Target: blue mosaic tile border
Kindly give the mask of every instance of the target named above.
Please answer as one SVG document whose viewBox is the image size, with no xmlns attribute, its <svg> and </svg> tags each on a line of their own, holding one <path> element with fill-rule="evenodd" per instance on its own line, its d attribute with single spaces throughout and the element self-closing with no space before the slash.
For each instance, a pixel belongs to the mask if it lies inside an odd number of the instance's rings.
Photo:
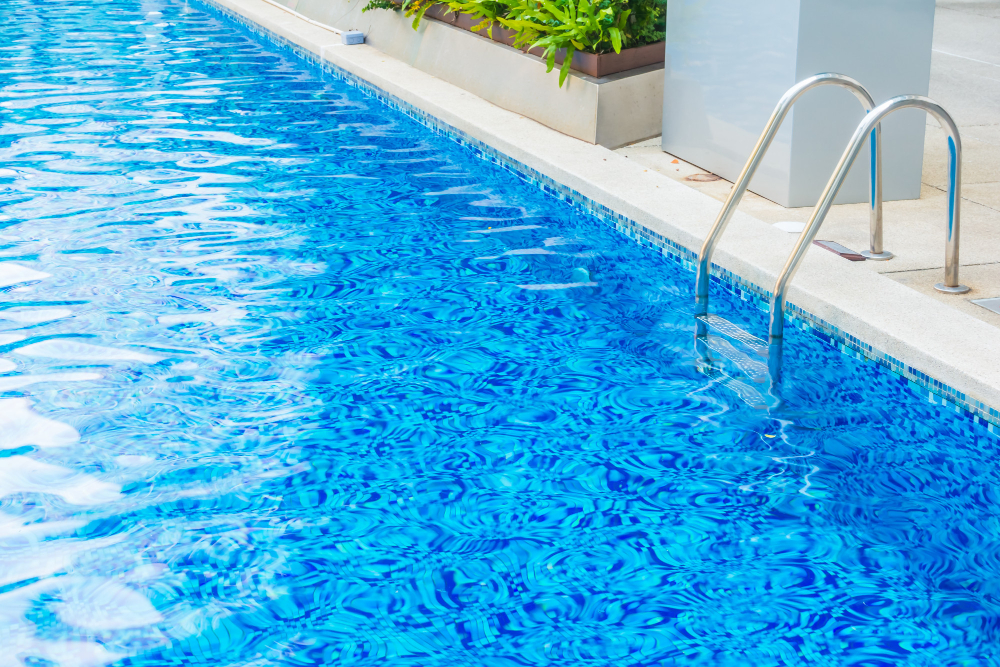
<svg viewBox="0 0 1000 667">
<path fill-rule="evenodd" d="M 697 254 L 635 221 L 554 180 L 531 167 L 501 153 L 487 144 L 398 98 L 354 74 L 340 68 L 239 14 L 210 0 L 199 0 L 211 9 L 256 35 L 280 46 L 332 76 L 362 91 L 382 103 L 472 151 L 475 155 L 592 215 L 638 244 L 694 272 Z M 787 303 L 785 312 L 794 326 L 819 338 L 847 355 L 882 366 L 907 382 L 912 390 L 927 397 L 930 402 L 942 405 L 970 421 L 982 425 L 992 434 L 1000 436 L 1000 410 L 987 405 L 877 349 L 793 304 Z M 713 263 L 711 283 L 764 311 L 768 310 L 772 293 Z"/>
</svg>

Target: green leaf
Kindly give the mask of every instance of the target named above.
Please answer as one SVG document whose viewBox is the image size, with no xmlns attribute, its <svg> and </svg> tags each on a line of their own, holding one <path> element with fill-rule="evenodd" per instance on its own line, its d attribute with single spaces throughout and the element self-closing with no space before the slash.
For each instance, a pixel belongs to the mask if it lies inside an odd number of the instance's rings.
<svg viewBox="0 0 1000 667">
<path fill-rule="evenodd" d="M 561 88 L 565 80 L 568 76 L 573 55 L 575 51 L 574 47 L 572 45 L 567 47 L 565 56 L 564 57 L 564 61 L 560 70 L 559 87 Z"/>
<path fill-rule="evenodd" d="M 423 16 L 423 12 L 417 13 L 412 23 L 412 29 L 417 30 L 419 26 L 420 21 Z"/>
<path fill-rule="evenodd" d="M 567 22 L 567 15 L 563 12 L 558 9 L 553 3 L 548 1 L 543 1 L 542 6 L 546 9 L 558 20 L 564 23 Z"/>
<path fill-rule="evenodd" d="M 618 28 L 624 31 L 628 18 L 631 14 L 631 10 L 628 10 L 621 13 L 618 20 Z"/>
<path fill-rule="evenodd" d="M 622 34 L 620 29 L 616 28 L 610 28 L 608 31 L 611 38 L 611 41 L 616 53 L 620 53 L 622 44 Z"/>
</svg>

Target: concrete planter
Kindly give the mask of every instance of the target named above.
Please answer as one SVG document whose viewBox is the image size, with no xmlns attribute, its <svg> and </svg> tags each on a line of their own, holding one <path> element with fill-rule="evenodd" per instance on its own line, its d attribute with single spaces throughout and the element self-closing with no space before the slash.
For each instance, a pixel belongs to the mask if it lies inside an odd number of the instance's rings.
<svg viewBox="0 0 1000 667">
<path fill-rule="evenodd" d="M 598 78 L 648 66 L 663 63 L 665 56 L 664 42 L 652 44 L 623 50 L 619 53 L 596 54 L 579 51 L 574 52 L 570 69 Z M 507 46 L 513 46 L 518 32 L 496 25 L 476 31 L 471 29 L 484 21 L 465 14 L 450 12 L 441 4 L 432 6 L 424 15 L 425 18 L 441 21 L 483 36 Z M 556 52 L 554 61 L 561 66 L 565 59 L 565 50 L 561 49 Z M 544 48 L 523 49 L 531 55 L 543 57 Z"/>
<path fill-rule="evenodd" d="M 928 94 L 935 0 L 757 0 L 672 0 L 668 5 L 662 149 L 732 181 L 736 179 L 781 94 L 797 82 L 820 72 L 838 72 L 855 78 L 868 88 L 877 104 L 900 94 Z M 811 91 L 796 104 L 749 189 L 785 206 L 814 206 L 864 111 L 848 91 L 829 88 Z M 891 116 L 883 125 L 885 196 L 887 200 L 919 198 L 926 117 L 922 111 L 907 110 Z M 859 159 L 839 196 L 838 203 L 867 201 L 868 163 Z"/>
<path fill-rule="evenodd" d="M 459 87 L 502 108 L 515 112 L 563 133 L 590 143 L 614 148 L 659 135 L 662 116 L 663 82 L 662 63 L 655 63 L 624 72 L 594 76 L 572 71 L 562 88 L 558 87 L 558 71 L 546 72 L 546 64 L 539 58 L 502 43 L 513 39 L 509 33 L 495 29 L 493 42 L 484 31 L 470 32 L 468 17 L 441 13 L 440 20 L 424 20 L 415 32 L 411 21 L 399 12 L 381 11 L 360 12 L 368 0 L 349 0 L 332 4 L 329 0 L 296 0 L 293 9 L 310 19 L 342 29 L 359 29 L 365 33 L 365 43 L 405 63 Z"/>
</svg>

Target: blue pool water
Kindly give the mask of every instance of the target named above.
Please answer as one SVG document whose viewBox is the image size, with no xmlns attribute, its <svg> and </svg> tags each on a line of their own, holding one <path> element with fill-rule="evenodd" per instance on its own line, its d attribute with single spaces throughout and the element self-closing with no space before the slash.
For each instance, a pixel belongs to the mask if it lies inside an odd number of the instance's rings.
<svg viewBox="0 0 1000 667">
<path fill-rule="evenodd" d="M 796 330 L 787 342 L 783 408 L 770 412 L 749 405 L 739 385 L 700 365 L 692 350 L 692 275 L 519 178 L 196 2 L 173 0 L 8 0 L 0 5 L 0 659 L 0 667 L 353 665 L 456 666 L 996 665 L 1000 636 L 1000 537 L 997 442 L 985 429 L 917 394 L 898 378 Z M 759 310 L 719 292 L 715 310 L 759 334 L 766 324 Z"/>
</svg>

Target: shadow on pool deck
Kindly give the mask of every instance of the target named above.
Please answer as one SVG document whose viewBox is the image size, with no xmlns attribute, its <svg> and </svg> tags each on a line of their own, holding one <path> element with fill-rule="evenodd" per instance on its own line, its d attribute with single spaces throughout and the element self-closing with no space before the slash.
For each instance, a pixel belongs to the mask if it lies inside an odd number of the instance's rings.
<svg viewBox="0 0 1000 667">
<path fill-rule="evenodd" d="M 919 200 L 885 202 L 885 247 L 897 255 L 889 262 L 867 262 L 863 265 L 913 289 L 990 324 L 1000 327 L 1000 315 L 975 304 L 971 300 L 1000 297 L 1000 38 L 1000 0 L 939 0 L 936 12 L 930 95 L 950 112 L 960 127 L 964 149 L 961 245 L 961 281 L 973 289 L 965 295 L 944 295 L 932 287 L 943 278 L 947 176 L 946 135 L 934 119 L 928 117 L 921 195 Z M 731 187 L 730 181 L 691 181 L 686 178 L 706 172 L 661 151 L 659 137 L 616 150 L 622 155 L 723 202 Z M 867 204 L 834 206 L 819 235 L 857 250 L 868 248 L 868 215 Z M 766 222 L 807 221 L 811 208 L 786 208 L 749 192 L 738 209 Z"/>
</svg>

